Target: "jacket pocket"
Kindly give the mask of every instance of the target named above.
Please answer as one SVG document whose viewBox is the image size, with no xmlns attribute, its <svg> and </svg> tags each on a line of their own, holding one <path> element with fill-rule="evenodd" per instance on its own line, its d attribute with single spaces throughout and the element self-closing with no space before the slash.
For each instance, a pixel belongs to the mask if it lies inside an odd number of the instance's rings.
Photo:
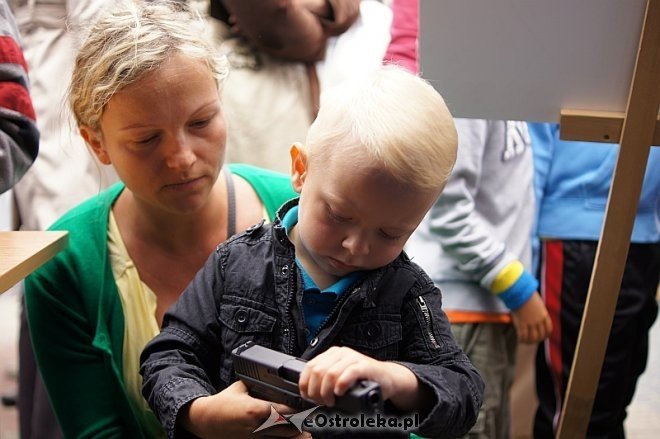
<svg viewBox="0 0 660 439">
<path fill-rule="evenodd" d="M 270 348 L 272 344 L 273 332 L 276 326 L 277 318 L 261 309 L 258 309 L 246 303 L 239 303 L 224 303 L 220 306 L 219 319 L 221 327 L 223 345 L 226 349 L 223 354 L 222 362 L 221 379 L 228 385 L 235 380 L 231 358 L 231 350 L 248 341 L 253 341 L 258 344 Z"/>
<path fill-rule="evenodd" d="M 379 360 L 392 360 L 398 358 L 398 345 L 402 338 L 402 329 L 399 316 L 381 314 L 368 319 L 363 315 L 364 321 L 353 323 L 348 323 L 342 331 L 339 341 L 341 345 L 350 347 L 366 355 Z"/>
<path fill-rule="evenodd" d="M 276 323 L 276 318 L 261 310 L 244 305 L 232 304 L 223 304 L 220 308 L 220 312 L 219 319 L 224 326 L 238 333 L 251 333 L 272 332 Z"/>
</svg>

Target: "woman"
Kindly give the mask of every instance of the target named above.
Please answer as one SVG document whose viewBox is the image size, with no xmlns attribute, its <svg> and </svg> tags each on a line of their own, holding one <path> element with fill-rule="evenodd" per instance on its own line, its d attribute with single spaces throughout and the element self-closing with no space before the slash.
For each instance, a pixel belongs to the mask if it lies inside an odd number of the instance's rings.
<svg viewBox="0 0 660 439">
<path fill-rule="evenodd" d="M 51 229 L 69 231 L 69 247 L 26 279 L 26 308 L 37 361 L 57 417 L 65 437 L 157 437 L 163 435 L 162 428 L 140 395 L 139 356 L 146 342 L 158 333 L 165 310 L 174 302 L 218 243 L 262 220 L 272 218 L 279 205 L 295 195 L 286 176 L 239 164 L 222 169 L 227 135 L 219 91 L 227 72 L 225 59 L 216 59 L 211 45 L 203 37 L 203 22 L 180 4 L 128 2 L 123 8 L 101 18 L 91 29 L 76 59 L 69 92 L 70 105 L 82 136 L 102 164 L 112 165 L 122 181 L 66 213 Z M 271 408 L 265 401 L 256 408 L 268 416 Z"/>
</svg>

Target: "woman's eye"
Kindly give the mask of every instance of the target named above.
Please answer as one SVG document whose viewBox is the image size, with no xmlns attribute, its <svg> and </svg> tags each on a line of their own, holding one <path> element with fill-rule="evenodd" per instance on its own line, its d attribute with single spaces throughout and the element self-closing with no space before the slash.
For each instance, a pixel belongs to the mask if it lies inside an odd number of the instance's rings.
<svg viewBox="0 0 660 439">
<path fill-rule="evenodd" d="M 146 145 L 150 144 L 156 140 L 158 136 L 156 135 L 152 135 L 136 141 L 135 143 L 139 145 Z"/>
<path fill-rule="evenodd" d="M 194 121 L 191 125 L 192 127 L 197 128 L 201 128 L 205 127 L 209 124 L 211 119 L 206 119 L 202 120 Z"/>
</svg>

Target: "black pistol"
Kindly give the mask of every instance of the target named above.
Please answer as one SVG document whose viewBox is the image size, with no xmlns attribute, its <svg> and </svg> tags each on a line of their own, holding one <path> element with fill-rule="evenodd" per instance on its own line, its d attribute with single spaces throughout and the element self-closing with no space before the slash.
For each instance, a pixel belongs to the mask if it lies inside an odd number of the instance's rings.
<svg viewBox="0 0 660 439">
<path fill-rule="evenodd" d="M 300 410 L 311 408 L 319 404 L 303 399 L 300 395 L 297 383 L 306 361 L 256 344 L 251 341 L 239 346 L 232 351 L 233 366 L 237 375 L 246 385 L 251 396 L 273 402 L 281 403 Z M 383 409 L 382 391 L 379 384 L 372 381 L 360 380 L 342 396 L 336 396 L 334 408 L 348 414 L 363 414 L 380 413 Z"/>
</svg>

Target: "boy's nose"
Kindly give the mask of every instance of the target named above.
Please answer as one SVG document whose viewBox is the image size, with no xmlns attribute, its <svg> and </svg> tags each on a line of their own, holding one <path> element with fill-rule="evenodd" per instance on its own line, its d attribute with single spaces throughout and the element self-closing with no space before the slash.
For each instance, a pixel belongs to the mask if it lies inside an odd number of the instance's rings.
<svg viewBox="0 0 660 439">
<path fill-rule="evenodd" d="M 369 246 L 367 241 L 364 237 L 359 234 L 354 234 L 346 237 L 343 241 L 343 247 L 348 250 L 351 255 L 356 256 L 367 255 L 369 252 Z"/>
</svg>

